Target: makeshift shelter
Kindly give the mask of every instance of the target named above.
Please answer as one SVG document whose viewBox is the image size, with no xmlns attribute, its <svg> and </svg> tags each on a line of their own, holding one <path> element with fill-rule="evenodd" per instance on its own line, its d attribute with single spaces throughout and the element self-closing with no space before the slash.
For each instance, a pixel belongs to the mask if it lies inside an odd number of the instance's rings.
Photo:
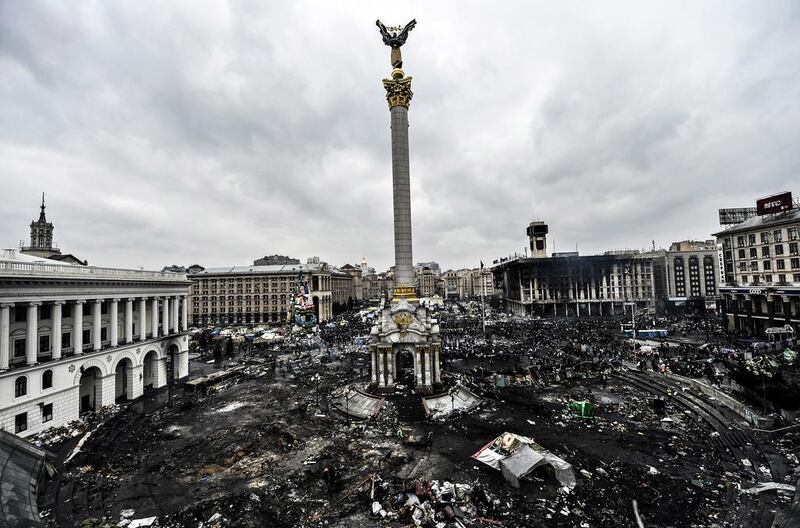
<svg viewBox="0 0 800 528">
<path fill-rule="evenodd" d="M 551 466 L 554 471 L 556 478 L 563 487 L 574 488 L 576 481 L 573 466 L 538 444 L 531 438 L 505 432 L 491 442 L 483 447 L 471 457 L 495 469 L 500 470 L 505 479 L 514 487 L 519 488 L 521 479 L 528 475 L 538 468 L 547 465 Z"/>
</svg>

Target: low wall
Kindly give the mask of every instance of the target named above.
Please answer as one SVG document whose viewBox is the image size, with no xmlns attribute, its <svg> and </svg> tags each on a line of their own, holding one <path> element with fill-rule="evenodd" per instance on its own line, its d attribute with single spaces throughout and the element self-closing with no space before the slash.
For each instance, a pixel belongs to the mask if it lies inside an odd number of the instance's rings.
<svg viewBox="0 0 800 528">
<path fill-rule="evenodd" d="M 731 397 L 719 390 L 701 381 L 667 372 L 666 376 L 671 379 L 691 386 L 701 391 L 706 395 L 714 398 L 740 416 L 752 426 L 759 428 L 771 428 L 773 424 L 771 419 L 761 416 L 746 405 Z"/>
</svg>

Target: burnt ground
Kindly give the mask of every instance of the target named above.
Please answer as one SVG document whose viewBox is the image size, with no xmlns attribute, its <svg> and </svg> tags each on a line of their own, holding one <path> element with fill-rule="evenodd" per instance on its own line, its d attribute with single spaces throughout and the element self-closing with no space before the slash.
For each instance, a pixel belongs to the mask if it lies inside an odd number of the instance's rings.
<svg viewBox="0 0 800 528">
<path fill-rule="evenodd" d="M 125 509 L 132 519 L 155 516 L 159 527 L 238 526 L 406 526 L 409 519 L 372 517 L 370 505 L 375 498 L 391 511 L 394 496 L 417 483 L 448 481 L 469 486 L 471 498 L 461 504 L 470 526 L 635 526 L 631 500 L 636 499 L 648 526 L 712 526 L 736 496 L 729 491 L 739 480 L 734 468 L 723 466 L 708 439 L 708 432 L 668 407 L 678 424 L 674 432 L 663 431 L 649 395 L 612 378 L 604 388 L 598 379 L 569 380 L 543 388 L 506 387 L 480 409 L 445 422 L 415 424 L 419 433 L 433 432 L 431 448 L 403 446 L 397 435 L 399 427 L 388 412 L 374 422 L 348 425 L 343 416 L 327 413 L 325 394 L 348 381 L 350 375 L 323 364 L 287 381 L 262 366 L 251 366 L 248 372 L 207 397 L 181 394 L 156 411 L 139 404 L 119 413 L 98 429 L 46 492 L 41 505 L 49 526 L 74 526 L 89 518 L 104 519 L 115 527 Z M 512 489 L 499 473 L 469 457 L 504 430 L 528 436 L 574 465 L 579 485 L 570 493 L 563 493 L 553 476 L 542 470 L 518 490 Z M 595 418 L 586 420 L 566 411 L 568 401 L 585 398 L 590 392 L 598 406 Z M 321 372 L 320 413 L 315 410 L 316 391 L 310 371 Z"/>
</svg>

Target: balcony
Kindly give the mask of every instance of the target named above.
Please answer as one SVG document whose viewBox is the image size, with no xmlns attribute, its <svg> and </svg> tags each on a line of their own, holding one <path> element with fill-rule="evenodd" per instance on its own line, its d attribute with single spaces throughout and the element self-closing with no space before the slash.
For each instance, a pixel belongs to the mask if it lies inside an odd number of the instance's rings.
<svg viewBox="0 0 800 528">
<path fill-rule="evenodd" d="M 133 280 L 140 280 L 145 279 L 158 281 L 171 282 L 179 281 L 186 282 L 186 275 L 166 272 L 96 267 L 90 266 L 84 266 L 45 262 L 26 262 L 14 260 L 0 260 L 0 276 L 21 276 L 57 278 L 87 278 Z"/>
</svg>

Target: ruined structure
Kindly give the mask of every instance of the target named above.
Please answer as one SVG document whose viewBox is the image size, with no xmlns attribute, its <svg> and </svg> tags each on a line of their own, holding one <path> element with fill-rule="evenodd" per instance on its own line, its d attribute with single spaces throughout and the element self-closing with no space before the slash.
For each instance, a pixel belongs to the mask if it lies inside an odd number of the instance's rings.
<svg viewBox="0 0 800 528">
<path fill-rule="evenodd" d="M 381 315 L 371 332 L 371 377 L 373 389 L 381 392 L 393 391 L 396 383 L 402 374 L 401 359 L 410 355 L 413 361 L 413 384 L 415 391 L 423 393 L 432 392 L 441 379 L 439 362 L 440 346 L 438 325 L 426 308 L 420 305 L 416 297 L 412 256 L 412 241 L 408 128 L 408 110 L 412 96 L 411 77 L 407 77 L 402 69 L 401 47 L 417 22 L 412 21 L 404 27 L 387 27 L 378 21 L 384 43 L 391 47 L 391 62 L 393 67 L 390 78 L 383 81 L 391 116 L 392 169 L 393 183 L 395 266 L 395 284 L 392 294 L 391 302 L 384 305 Z"/>
</svg>

